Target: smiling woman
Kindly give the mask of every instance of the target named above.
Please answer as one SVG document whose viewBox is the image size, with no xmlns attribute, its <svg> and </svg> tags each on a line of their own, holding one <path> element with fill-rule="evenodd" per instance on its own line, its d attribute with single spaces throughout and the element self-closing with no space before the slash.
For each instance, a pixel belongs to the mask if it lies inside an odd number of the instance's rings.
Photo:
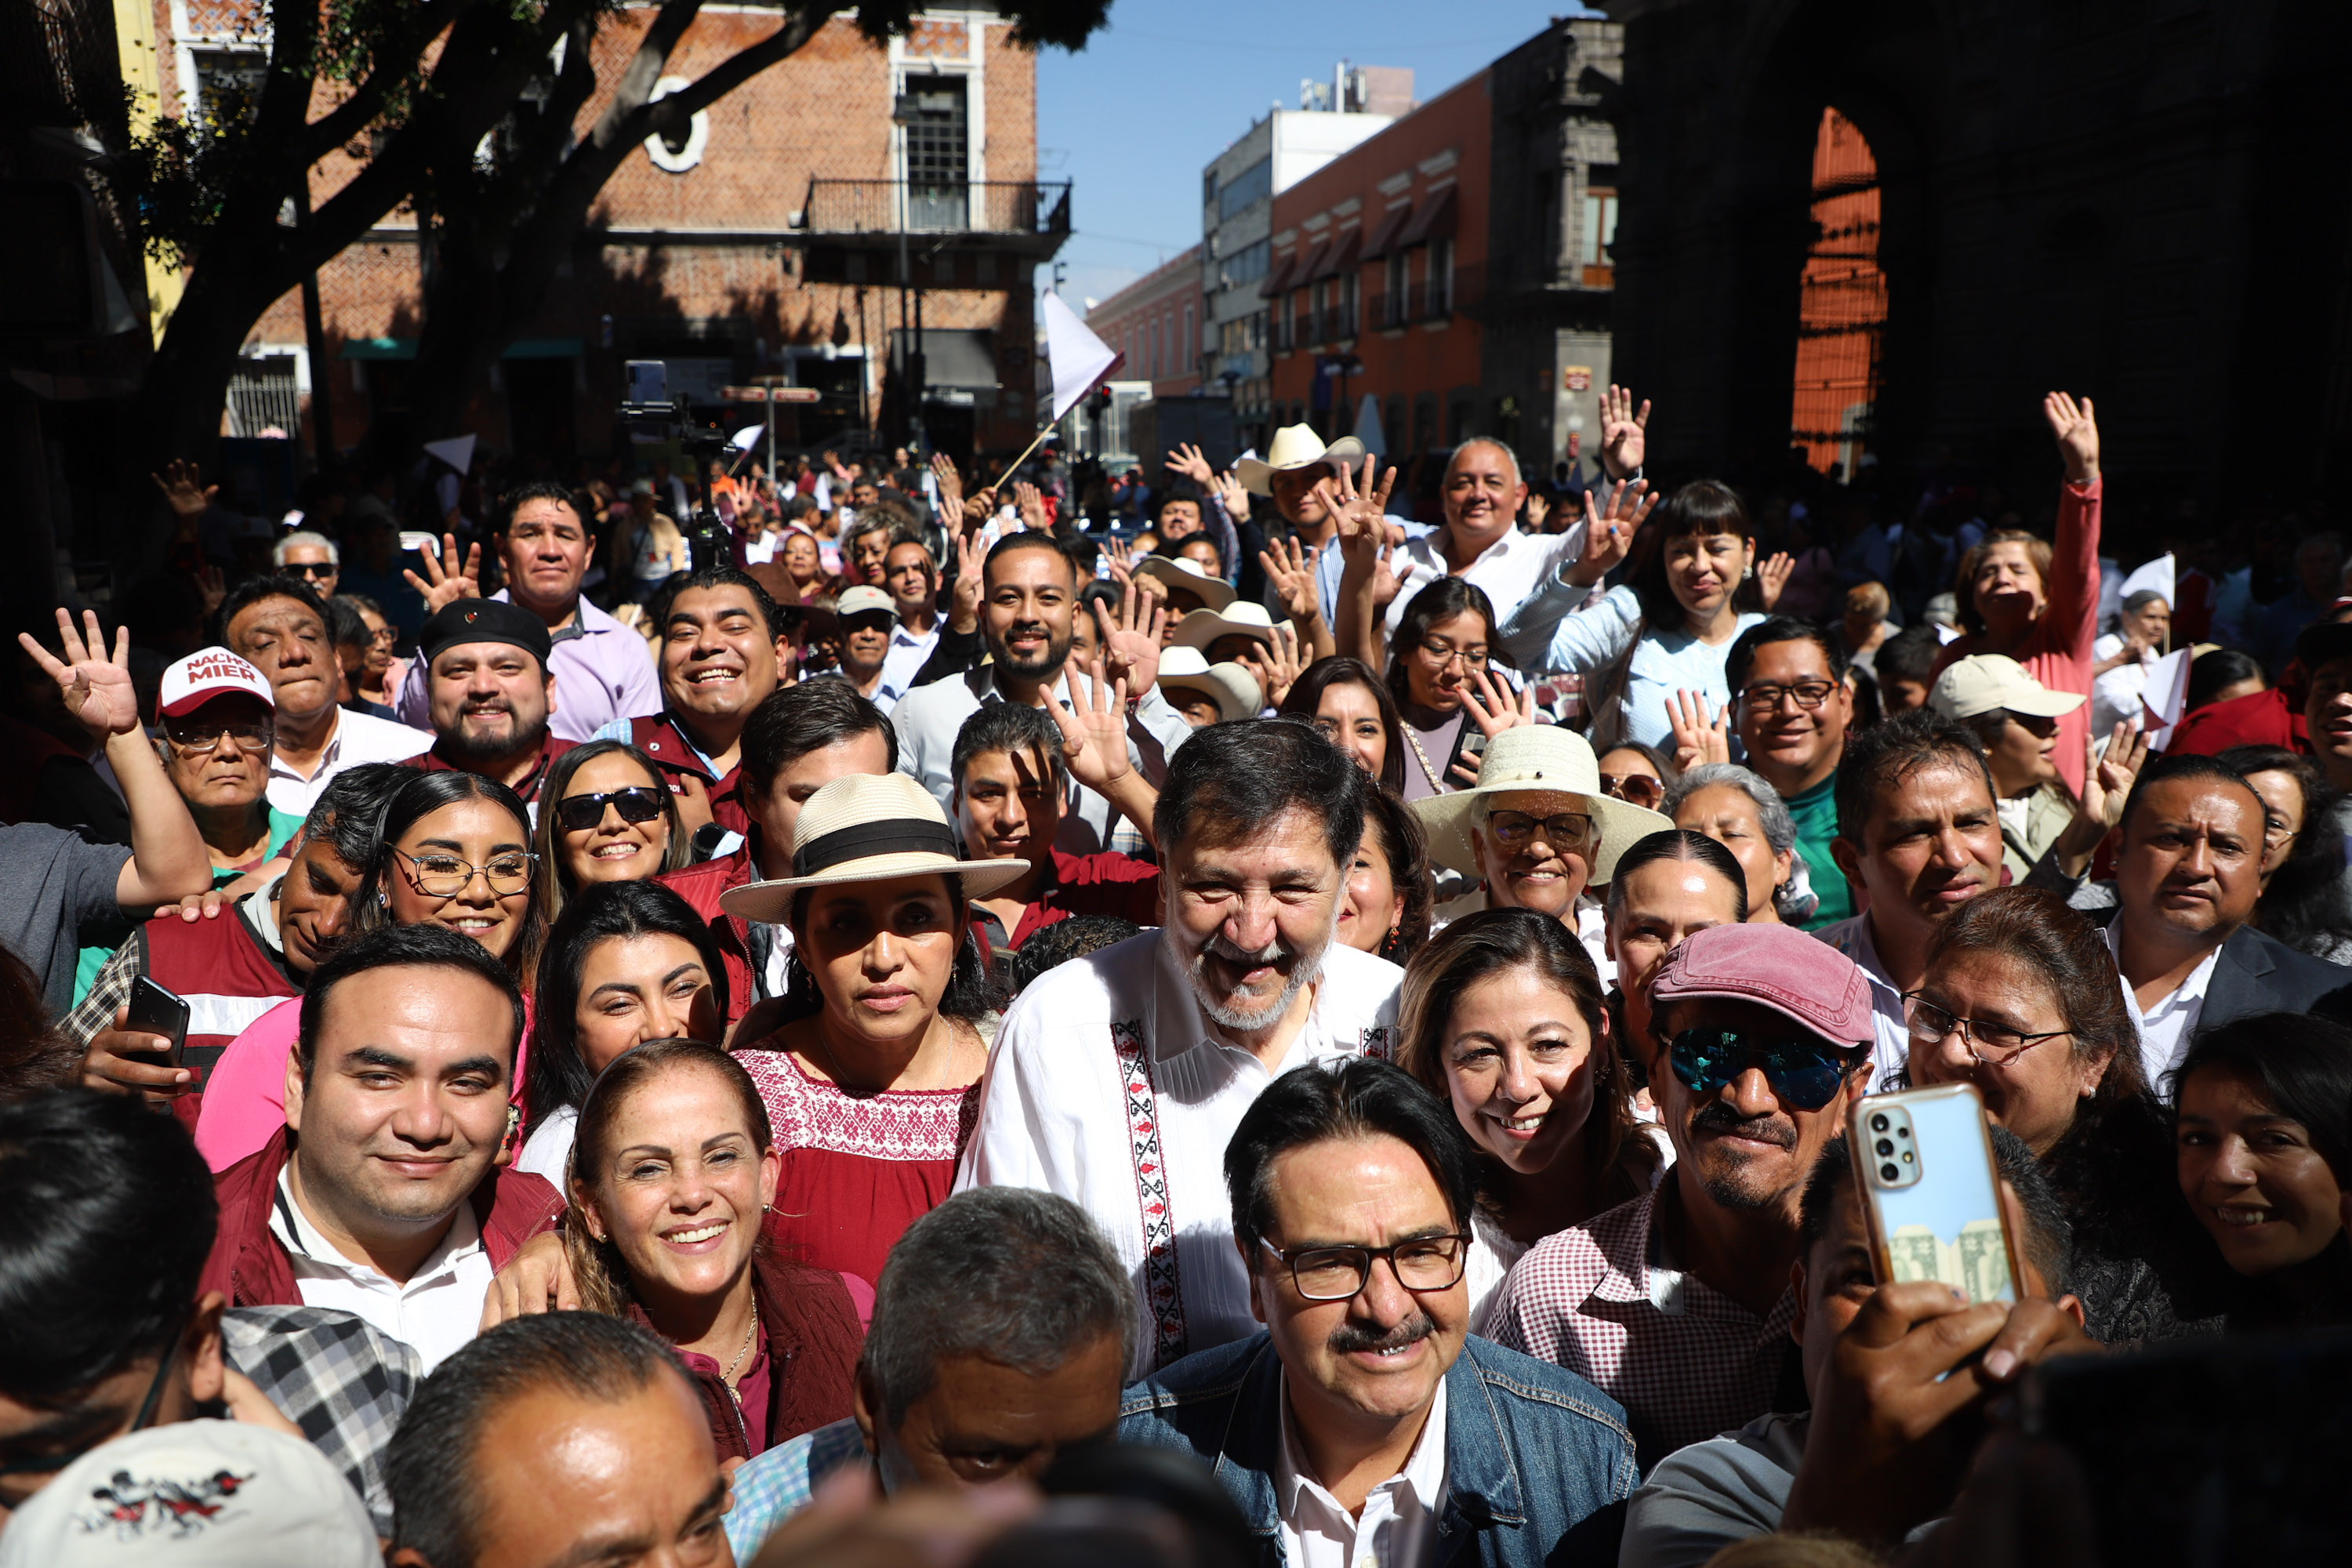
<svg viewBox="0 0 2352 1568">
<path fill-rule="evenodd" d="M 591 884 L 645 880 L 688 864 L 690 837 L 682 828 L 674 797 L 653 761 L 626 742 L 604 739 L 570 750 L 552 762 L 541 791 L 541 806 L 533 832 L 539 898 L 551 921 L 561 917 L 568 899 Z"/>
<path fill-rule="evenodd" d="M 476 940 L 527 986 L 535 970 L 548 926 L 531 874 L 530 830 L 527 810 L 509 788 L 478 775 L 455 771 L 422 773 L 402 788 L 386 807 L 380 847 L 352 900 L 355 935 L 388 925 L 426 922 L 443 925 Z"/>
</svg>

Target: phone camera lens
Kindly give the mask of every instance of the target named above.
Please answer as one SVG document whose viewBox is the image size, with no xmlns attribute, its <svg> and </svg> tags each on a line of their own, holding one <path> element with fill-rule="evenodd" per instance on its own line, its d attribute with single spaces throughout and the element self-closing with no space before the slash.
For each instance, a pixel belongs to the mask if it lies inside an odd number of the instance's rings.
<svg viewBox="0 0 2352 1568">
<path fill-rule="evenodd" d="M 1892 1155 L 1894 1152 L 1894 1146 L 1891 1141 L 1885 1139 L 1879 1139 L 1875 1144 L 1875 1152 L 1883 1157 Z"/>
<path fill-rule="evenodd" d="M 1873 1131 L 1883 1132 L 1887 1131 L 1889 1125 L 1889 1120 L 1884 1113 L 1873 1115 L 1871 1123 Z"/>
<path fill-rule="evenodd" d="M 1891 1163 L 1882 1166 L 1881 1171 L 1882 1179 L 1890 1183 L 1899 1180 L 1901 1173 L 1898 1167 Z"/>
</svg>

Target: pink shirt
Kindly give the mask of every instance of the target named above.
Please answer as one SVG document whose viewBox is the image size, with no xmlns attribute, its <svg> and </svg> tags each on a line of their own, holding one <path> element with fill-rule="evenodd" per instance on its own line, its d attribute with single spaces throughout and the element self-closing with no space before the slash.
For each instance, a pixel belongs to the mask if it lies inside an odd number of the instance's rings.
<svg viewBox="0 0 2352 1568">
<path fill-rule="evenodd" d="M 293 997 L 260 1016 L 224 1048 L 205 1088 L 194 1133 L 195 1146 L 215 1175 L 261 1149 L 286 1125 L 284 1087 L 288 1062 L 298 1038 L 302 997 Z M 525 1055 L 530 1032 L 530 1000 L 526 996 L 524 1034 L 518 1045 L 511 1100 L 521 1104 Z"/>
</svg>

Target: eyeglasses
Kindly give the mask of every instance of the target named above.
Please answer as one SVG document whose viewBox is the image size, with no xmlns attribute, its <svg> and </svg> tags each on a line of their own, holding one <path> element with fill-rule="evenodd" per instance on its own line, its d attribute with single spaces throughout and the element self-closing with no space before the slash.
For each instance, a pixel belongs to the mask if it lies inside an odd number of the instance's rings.
<svg viewBox="0 0 2352 1568">
<path fill-rule="evenodd" d="M 399 634 L 396 628 L 390 626 L 377 628 L 371 633 L 371 641 L 372 645 L 390 647 L 395 644 Z"/>
<path fill-rule="evenodd" d="M 394 848 L 394 853 L 411 864 L 416 889 L 429 897 L 450 898 L 465 891 L 478 872 L 495 894 L 510 895 L 526 889 L 536 856 L 523 851 L 507 851 L 493 856 L 486 864 L 477 867 L 455 856 L 434 854 L 416 856 Z"/>
<path fill-rule="evenodd" d="M 1793 698 L 1800 709 L 1811 710 L 1819 709 L 1837 689 L 1838 682 L 1816 679 L 1786 685 L 1769 682 L 1758 683 L 1744 689 L 1740 695 L 1743 701 L 1757 709 L 1769 711 L 1780 708 L 1784 696 Z"/>
<path fill-rule="evenodd" d="M 1632 773 L 1619 775 L 1605 773 L 1600 774 L 1602 790 L 1611 796 L 1649 809 L 1656 809 L 1663 802 L 1665 790 L 1662 781 L 1648 774 Z"/>
<path fill-rule="evenodd" d="M 280 568 L 282 573 L 313 580 L 334 576 L 338 571 L 337 565 L 331 563 L 288 563 Z"/>
<path fill-rule="evenodd" d="M 1466 1267 L 1468 1235 L 1450 1233 L 1410 1239 L 1390 1247 L 1331 1246 L 1285 1251 L 1260 1237 L 1260 1245 L 1289 1267 L 1295 1286 L 1306 1300 L 1322 1301 L 1349 1300 L 1364 1289 L 1374 1259 L 1386 1258 L 1402 1287 L 1415 1293 L 1449 1289 L 1461 1279 Z"/>
<path fill-rule="evenodd" d="M 1441 670 L 1458 658 L 1466 670 L 1479 670 L 1487 668 L 1490 653 L 1486 649 L 1458 649 L 1434 638 L 1423 639 L 1418 646 L 1422 654 Z"/>
<path fill-rule="evenodd" d="M 268 721 L 226 724 L 193 718 L 166 717 L 162 722 L 165 737 L 176 749 L 185 752 L 209 752 L 216 749 L 223 735 L 230 738 L 242 752 L 256 754 L 270 751 L 274 741 L 274 728 Z"/>
<path fill-rule="evenodd" d="M 571 795 L 557 803 L 559 823 L 567 831 L 584 831 L 595 827 L 602 820 L 608 802 L 625 823 L 642 825 L 662 816 L 662 792 L 651 786 L 634 786 L 614 791 Z"/>
<path fill-rule="evenodd" d="M 2266 847 L 2274 849 L 2291 841 L 2298 836 L 2300 830 L 2290 826 L 2281 818 L 2273 815 L 2266 816 L 2263 836 Z"/>
<path fill-rule="evenodd" d="M 1905 995 L 1910 1039 L 1915 1046 L 1933 1046 L 1958 1031 L 1970 1058 L 1980 1065 L 2005 1068 L 2027 1049 L 2043 1041 L 2072 1034 L 2071 1029 L 2032 1034 L 1995 1022 L 1962 1017 L 1913 992 Z"/>
<path fill-rule="evenodd" d="M 1515 848 L 1531 842 L 1539 826 L 1546 842 L 1555 847 L 1570 847 L 1584 844 L 1591 835 L 1592 820 L 1589 815 L 1580 813 L 1561 813 L 1538 819 L 1528 814 L 1506 809 L 1490 812 L 1486 824 L 1498 843 Z"/>
<path fill-rule="evenodd" d="M 1810 1035 L 1764 1040 L 1741 1030 L 1717 1027 L 1691 1027 L 1676 1033 L 1670 1042 L 1670 1060 L 1676 1078 L 1696 1094 L 1716 1093 L 1751 1068 L 1762 1070 L 1775 1096 L 1800 1110 L 1818 1110 L 1835 1098 L 1849 1073 L 1861 1063 L 1864 1047 L 1843 1049 Z"/>
</svg>

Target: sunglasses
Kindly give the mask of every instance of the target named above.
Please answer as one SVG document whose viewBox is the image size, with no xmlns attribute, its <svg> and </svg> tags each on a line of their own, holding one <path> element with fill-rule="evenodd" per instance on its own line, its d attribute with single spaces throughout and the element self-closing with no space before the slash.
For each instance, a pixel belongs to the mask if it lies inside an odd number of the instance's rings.
<svg viewBox="0 0 2352 1568">
<path fill-rule="evenodd" d="M 634 786 L 619 790 L 567 796 L 557 804 L 557 815 L 562 826 L 568 831 L 587 831 L 601 823 L 608 803 L 625 823 L 641 825 L 663 816 L 662 791 L 649 786 Z"/>
<path fill-rule="evenodd" d="M 1663 782 L 1653 776 L 1642 773 L 1614 774 L 1604 773 L 1599 776 L 1603 791 L 1609 795 L 1648 809 L 1656 809 L 1663 802 L 1665 791 Z"/>
<path fill-rule="evenodd" d="M 1752 1068 L 1761 1070 L 1776 1097 L 1795 1109 L 1810 1111 L 1821 1110 L 1837 1096 L 1847 1076 L 1859 1062 L 1862 1047 L 1842 1049 L 1810 1035 L 1762 1040 L 1739 1030 L 1718 1027 L 1695 1027 L 1679 1031 L 1670 1041 L 1670 1061 L 1676 1078 L 1695 1094 L 1715 1093 Z"/>
</svg>

